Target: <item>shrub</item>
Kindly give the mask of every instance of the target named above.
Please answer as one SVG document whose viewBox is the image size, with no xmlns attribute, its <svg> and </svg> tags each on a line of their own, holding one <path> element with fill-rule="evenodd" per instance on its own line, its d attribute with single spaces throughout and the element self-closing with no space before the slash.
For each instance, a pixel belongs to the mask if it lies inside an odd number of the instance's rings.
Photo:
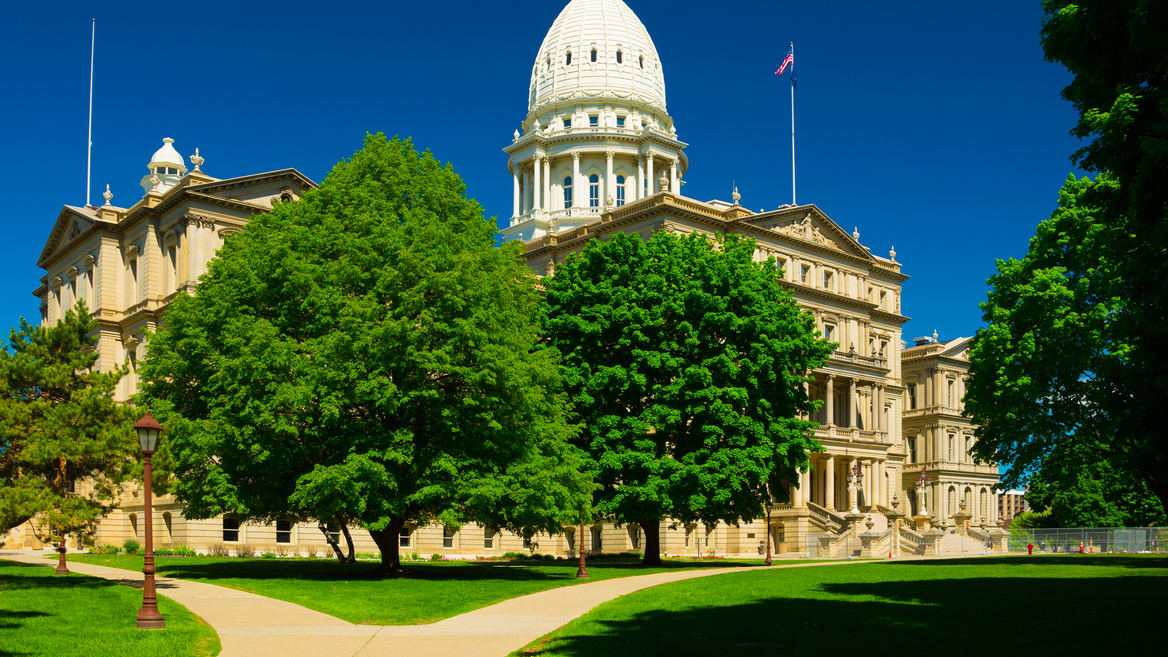
<svg viewBox="0 0 1168 657">
<path fill-rule="evenodd" d="M 154 550 L 155 556 L 172 556 L 174 553 L 172 549 L 168 548 L 162 548 Z"/>
<path fill-rule="evenodd" d="M 242 544 L 235 547 L 235 556 L 243 558 L 251 558 L 255 556 L 256 552 L 255 548 L 252 545 Z"/>
<path fill-rule="evenodd" d="M 443 555 L 435 553 L 431 555 L 430 560 L 430 561 L 435 562 L 444 560 L 444 559 Z"/>
<path fill-rule="evenodd" d="M 174 556 L 192 557 L 197 556 L 197 552 L 183 544 L 181 544 L 171 549 Z"/>
<path fill-rule="evenodd" d="M 139 543 L 135 539 L 130 539 L 125 541 L 123 545 L 124 549 L 127 554 L 135 554 L 139 551 L 140 547 Z"/>
<path fill-rule="evenodd" d="M 261 555 L 263 559 L 276 559 L 277 555 L 273 552 L 265 552 Z"/>
<path fill-rule="evenodd" d="M 289 548 L 284 544 L 277 544 L 274 549 L 275 556 L 282 558 L 289 556 Z"/>
<path fill-rule="evenodd" d="M 320 551 L 318 547 L 314 546 L 308 546 L 305 551 L 307 558 L 312 559 L 317 559 L 320 555 Z"/>
<path fill-rule="evenodd" d="M 229 549 L 223 543 L 214 543 L 208 547 L 208 553 L 213 556 L 220 557 L 225 557 L 230 555 Z"/>
<path fill-rule="evenodd" d="M 97 552 L 104 554 L 118 554 L 122 552 L 122 547 L 114 545 L 102 545 L 97 548 Z"/>
<path fill-rule="evenodd" d="M 421 557 L 419 553 L 415 552 L 410 554 L 410 559 L 414 561 L 420 561 Z"/>
<path fill-rule="evenodd" d="M 507 552 L 502 555 L 504 559 L 524 559 L 528 556 L 526 553 L 516 552 Z"/>
</svg>

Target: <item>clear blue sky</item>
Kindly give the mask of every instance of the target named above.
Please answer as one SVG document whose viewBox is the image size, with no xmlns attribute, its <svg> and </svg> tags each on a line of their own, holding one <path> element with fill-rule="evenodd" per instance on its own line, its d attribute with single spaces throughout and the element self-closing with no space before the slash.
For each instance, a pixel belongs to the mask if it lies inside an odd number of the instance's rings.
<svg viewBox="0 0 1168 657">
<path fill-rule="evenodd" d="M 248 2 L 166 3 L 20 3 L 6 8 L 0 32 L 0 126 L 0 179 L 3 185 L 4 258 L 0 258 L 0 325 L 36 317 L 37 258 L 62 204 L 83 204 L 90 16 L 98 18 L 92 202 L 98 204 L 107 181 L 123 207 L 140 198 L 145 163 L 166 135 L 185 156 L 200 147 L 208 174 L 222 178 L 293 166 L 319 182 L 336 161 L 353 153 L 367 130 L 409 136 L 455 166 L 489 214 L 503 219 L 511 210 L 511 183 L 502 149 L 523 117 L 532 61 L 547 29 L 566 1 L 500 2 L 347 3 Z M 788 82 L 772 75 L 792 39 L 796 42 L 799 85 L 797 101 L 799 202 L 814 202 L 878 254 L 886 255 L 892 243 L 911 280 L 904 287 L 905 339 L 939 330 L 944 339 L 973 333 L 981 323 L 978 306 L 996 258 L 1022 255 L 1037 223 L 1049 215 L 1077 144 L 1068 133 L 1076 115 L 1057 93 L 1070 79 L 1064 68 L 1044 62 L 1038 40 L 1041 16 L 1038 0 L 988 0 L 977 3 L 778 2 L 628 0 L 655 39 L 664 66 L 669 108 L 691 157 L 685 194 L 699 199 L 728 198 L 735 179 L 750 209 L 772 209 L 790 200 Z"/>
</svg>

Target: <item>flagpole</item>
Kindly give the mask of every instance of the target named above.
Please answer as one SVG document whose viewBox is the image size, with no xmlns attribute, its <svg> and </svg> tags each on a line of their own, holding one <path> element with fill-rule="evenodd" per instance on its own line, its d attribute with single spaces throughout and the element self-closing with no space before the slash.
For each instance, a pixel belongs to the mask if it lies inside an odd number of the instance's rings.
<svg viewBox="0 0 1168 657">
<path fill-rule="evenodd" d="M 86 208 L 90 205 L 91 179 L 92 131 L 93 95 L 94 52 L 95 32 L 95 24 L 96 20 L 94 17 L 91 21 L 91 57 L 89 95 L 88 129 L 87 150 L 87 162 L 85 204 Z"/>
<path fill-rule="evenodd" d="M 791 133 L 792 181 L 792 205 L 797 205 L 796 199 L 795 140 L 795 101 L 794 64 L 792 61 L 792 82 L 790 91 L 791 99 Z M 790 44 L 792 54 L 793 52 L 793 40 Z"/>
</svg>

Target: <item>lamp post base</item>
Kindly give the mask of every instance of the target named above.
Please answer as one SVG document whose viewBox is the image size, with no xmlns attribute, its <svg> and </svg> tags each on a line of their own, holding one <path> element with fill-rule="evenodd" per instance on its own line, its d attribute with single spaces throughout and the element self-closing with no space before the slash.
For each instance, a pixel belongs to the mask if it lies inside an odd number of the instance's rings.
<svg viewBox="0 0 1168 657">
<path fill-rule="evenodd" d="M 160 617 L 156 619 L 144 619 L 139 616 L 135 624 L 137 629 L 165 629 L 166 624 L 164 618 Z"/>
</svg>

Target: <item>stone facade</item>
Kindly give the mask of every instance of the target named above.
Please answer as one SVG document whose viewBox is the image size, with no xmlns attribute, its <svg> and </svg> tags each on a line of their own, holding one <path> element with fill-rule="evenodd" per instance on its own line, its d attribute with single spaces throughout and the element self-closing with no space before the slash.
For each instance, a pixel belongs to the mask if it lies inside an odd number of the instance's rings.
<svg viewBox="0 0 1168 657">
<path fill-rule="evenodd" d="M 661 523 L 661 546 L 666 555 L 761 555 L 768 528 L 779 553 L 823 555 L 937 551 L 993 522 L 997 506 L 984 504 L 997 480 L 996 467 L 972 463 L 966 455 L 975 431 L 960 415 L 968 339 L 902 348 L 901 284 L 907 279 L 892 250 L 886 259 L 862 244 L 858 230 L 847 232 L 815 205 L 783 206 L 767 213 L 743 208 L 736 189 L 730 201 L 699 201 L 680 194 L 689 163 L 665 104 L 664 75 L 649 32 L 621 0 L 572 0 L 557 18 L 539 50 L 533 67 L 527 115 L 506 149 L 515 199 L 504 237 L 525 242 L 527 262 L 537 275 L 554 275 L 556 264 L 591 240 L 624 231 L 647 237 L 654 231 L 744 235 L 757 240 L 757 260 L 775 258 L 785 272 L 782 283 L 815 318 L 819 332 L 840 346 L 807 386 L 812 397 L 821 401 L 816 436 L 825 449 L 790 488 L 790 503 L 770 505 L 769 517 L 739 526 Z M 53 323 L 79 299 L 85 299 L 99 324 L 102 369 L 125 364 L 131 369 L 117 393 L 126 400 L 137 387 L 135 364 L 145 351 L 141 332 L 154 328 L 176 293 L 191 291 L 216 249 L 252 216 L 314 185 L 293 169 L 220 180 L 203 174 L 196 149 L 190 172 L 168 139 L 148 164 L 143 198 L 130 207 L 64 207 L 38 263 L 47 271 L 37 290 L 44 323 Z M 231 518 L 185 519 L 182 505 L 164 495 L 156 500 L 154 536 L 158 545 L 310 554 L 327 552 L 324 534 L 316 525 L 241 524 Z M 577 528 L 531 540 L 470 525 L 454 530 L 432 525 L 406 529 L 400 539 L 403 553 L 463 557 L 530 551 L 567 556 L 578 546 Z M 137 489 L 127 488 L 117 509 L 97 526 L 95 543 L 116 544 L 143 537 L 142 502 Z M 644 534 L 635 527 L 600 523 L 587 529 L 586 548 L 593 552 L 632 552 L 641 549 Z M 934 479 L 928 502 L 937 512 L 925 534 L 904 526 L 903 518 L 918 513 L 912 483 L 922 470 Z M 357 552 L 377 550 L 366 531 L 352 530 Z M 960 513 L 962 500 L 971 511 L 972 521 Z"/>
</svg>

